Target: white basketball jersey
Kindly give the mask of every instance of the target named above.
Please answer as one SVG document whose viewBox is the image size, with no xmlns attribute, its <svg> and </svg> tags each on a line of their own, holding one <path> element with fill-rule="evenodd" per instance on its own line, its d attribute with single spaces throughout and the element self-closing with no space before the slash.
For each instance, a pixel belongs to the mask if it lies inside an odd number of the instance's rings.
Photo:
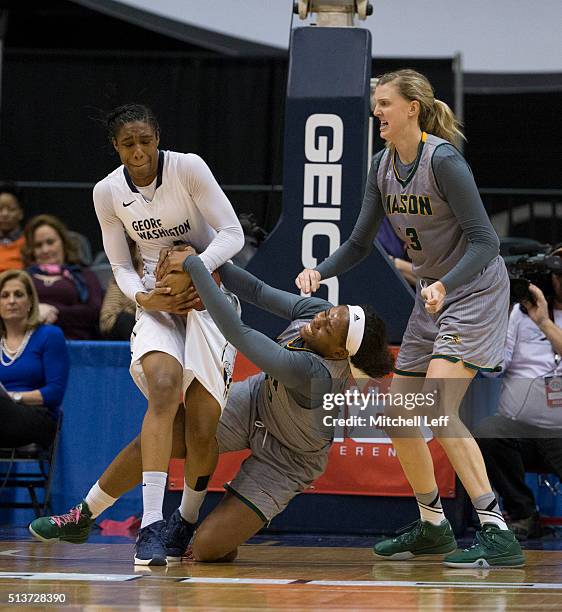
<svg viewBox="0 0 562 612">
<path fill-rule="evenodd" d="M 122 228 L 139 246 L 145 269 L 145 289 L 152 288 L 147 280 L 153 273 L 162 248 L 180 244 L 189 243 L 199 252 L 207 268 L 213 270 L 236 254 L 243 245 L 243 232 L 230 202 L 220 188 L 207 165 L 199 156 L 168 151 L 159 151 L 158 169 L 153 198 L 149 201 L 132 181 L 126 169 L 122 164 L 94 187 L 94 203 L 102 231 L 105 249 L 120 287 L 132 300 L 136 291 L 142 290 L 130 275 L 131 269 L 129 253 Z M 212 242 L 212 248 L 205 252 Z"/>
</svg>

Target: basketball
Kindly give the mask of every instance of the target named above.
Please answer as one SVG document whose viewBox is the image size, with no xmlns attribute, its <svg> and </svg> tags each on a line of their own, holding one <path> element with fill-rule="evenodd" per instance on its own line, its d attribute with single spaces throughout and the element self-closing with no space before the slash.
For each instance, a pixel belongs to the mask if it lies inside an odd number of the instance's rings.
<svg viewBox="0 0 562 612">
<path fill-rule="evenodd" d="M 166 285 L 171 288 L 171 295 L 176 295 L 185 291 L 192 287 L 192 281 L 190 275 L 186 272 L 177 272 L 173 271 L 166 275 Z M 193 309 L 199 311 L 205 310 L 205 306 L 196 292 L 195 297 L 197 301 Z M 221 284 L 221 279 L 218 271 L 214 271 L 211 276 L 219 288 Z"/>
<path fill-rule="evenodd" d="M 166 276 L 166 286 L 171 289 L 171 295 L 176 295 L 188 290 L 192 285 L 192 281 L 190 275 L 184 271 L 171 271 Z M 159 260 L 156 269 L 156 280 L 159 281 L 163 280 L 160 270 L 169 250 L 167 247 L 160 250 Z M 199 311 L 205 310 L 205 307 L 197 293 L 195 293 L 196 302 L 193 309 Z M 213 271 L 212 276 L 218 286 L 220 287 L 221 281 L 220 275 L 217 271 Z M 173 247 L 173 250 L 183 250 L 190 245 L 186 244 L 179 247 Z"/>
</svg>

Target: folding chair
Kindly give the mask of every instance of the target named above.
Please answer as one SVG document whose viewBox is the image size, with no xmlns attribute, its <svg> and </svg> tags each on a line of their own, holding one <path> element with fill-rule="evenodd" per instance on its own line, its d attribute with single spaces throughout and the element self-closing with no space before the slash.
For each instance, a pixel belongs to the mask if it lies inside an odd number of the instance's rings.
<svg viewBox="0 0 562 612">
<path fill-rule="evenodd" d="M 14 488 L 27 488 L 30 498 L 30 502 L 9 501 L 0 503 L 0 508 L 33 508 L 37 517 L 45 515 L 47 510 L 51 510 L 50 503 L 51 488 L 57 452 L 63 413 L 60 410 L 55 435 L 50 447 L 44 448 L 34 443 L 24 447 L 0 449 L 0 493 L 3 489 Z M 37 489 L 43 489 L 43 497 L 41 502 L 37 494 Z M 24 471 L 14 470 L 14 466 L 23 466 Z"/>
</svg>

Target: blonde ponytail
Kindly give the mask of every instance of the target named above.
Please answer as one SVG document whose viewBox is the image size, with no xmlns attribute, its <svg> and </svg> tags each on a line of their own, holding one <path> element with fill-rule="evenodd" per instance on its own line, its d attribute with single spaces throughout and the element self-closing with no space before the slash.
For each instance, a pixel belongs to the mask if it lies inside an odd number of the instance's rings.
<svg viewBox="0 0 562 612">
<path fill-rule="evenodd" d="M 420 128 L 424 131 L 444 139 L 459 147 L 465 138 L 464 134 L 460 131 L 460 125 L 453 112 L 446 103 L 438 99 L 434 99 L 433 107 L 430 109 L 425 125 L 420 124 Z"/>
</svg>

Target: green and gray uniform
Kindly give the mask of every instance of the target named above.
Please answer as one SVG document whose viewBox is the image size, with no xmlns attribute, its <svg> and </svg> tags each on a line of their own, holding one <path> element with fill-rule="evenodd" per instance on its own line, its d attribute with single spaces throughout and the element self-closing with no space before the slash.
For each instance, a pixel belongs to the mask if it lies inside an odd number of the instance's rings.
<svg viewBox="0 0 562 612">
<path fill-rule="evenodd" d="M 324 278 L 340 275 L 364 259 L 372 251 L 372 244 L 385 213 L 399 237 L 404 241 L 418 279 L 428 284 L 441 280 L 447 292 L 443 309 L 435 315 L 428 314 L 420 295 L 421 282 L 417 283 L 416 301 L 403 340 L 395 368 L 398 373 L 424 374 L 432 358 L 445 358 L 455 361 L 461 360 L 468 366 L 485 370 L 495 370 L 501 366 L 507 329 L 509 282 L 504 263 L 499 254 L 499 241 L 486 213 L 469 167 L 460 153 L 449 142 L 431 135 L 423 134 L 414 163 L 402 165 L 397 154 L 386 148 L 373 158 L 367 182 L 361 211 L 350 238 L 316 268 Z"/>
<path fill-rule="evenodd" d="M 226 264 L 219 269 L 223 284 L 241 299 L 283 318 L 291 320 L 290 324 L 275 341 L 243 323 L 226 295 L 220 291 L 198 257 L 189 256 L 183 266 L 190 274 L 202 301 L 226 339 L 264 372 L 233 384 L 218 425 L 217 436 L 220 453 L 251 448 L 252 453 L 243 463 L 236 477 L 225 487 L 252 508 L 264 521 L 268 521 L 284 509 L 292 498 L 310 486 L 325 470 L 334 431 L 322 424 L 322 400 L 324 393 L 339 393 L 345 390 L 350 374 L 348 359 L 330 360 L 304 348 L 299 329 L 318 313 L 332 307 L 332 303 L 316 298 L 306 298 L 270 287 L 246 271 L 231 264 Z"/>
</svg>

